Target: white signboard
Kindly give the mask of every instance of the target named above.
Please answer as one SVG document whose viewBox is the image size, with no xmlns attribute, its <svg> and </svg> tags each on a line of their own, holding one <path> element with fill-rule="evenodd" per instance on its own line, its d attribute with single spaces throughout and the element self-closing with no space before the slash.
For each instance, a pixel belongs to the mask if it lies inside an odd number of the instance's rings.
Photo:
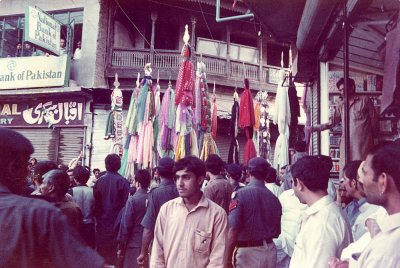
<svg viewBox="0 0 400 268">
<path fill-rule="evenodd" d="M 27 6 L 25 12 L 25 19 L 24 40 L 27 41 L 55 54 L 58 55 L 60 54 L 60 33 L 61 27 L 60 23 L 47 14 L 42 11 L 41 10 L 31 6 Z"/>
<path fill-rule="evenodd" d="M 19 57 L 15 58 L 0 58 L 0 89 L 32 88 L 42 87 L 63 86 L 65 82 L 65 78 L 67 61 L 67 55 L 63 55 L 58 57 L 54 56 Z"/>
</svg>

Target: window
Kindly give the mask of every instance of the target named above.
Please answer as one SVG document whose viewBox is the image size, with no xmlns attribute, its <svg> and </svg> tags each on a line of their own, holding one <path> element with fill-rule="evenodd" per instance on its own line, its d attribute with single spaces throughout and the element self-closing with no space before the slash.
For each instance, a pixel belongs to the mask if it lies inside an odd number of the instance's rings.
<svg viewBox="0 0 400 268">
<path fill-rule="evenodd" d="M 17 45 L 23 43 L 24 27 L 24 15 L 16 16 L 0 17 L 0 57 L 14 57 L 18 54 Z M 73 10 L 75 11 L 52 12 L 54 18 L 58 20 L 63 24 L 60 37 L 66 39 L 67 33 L 67 25 L 71 25 L 73 28 L 72 36 L 71 53 L 75 50 L 77 42 L 81 40 L 82 36 L 83 14 L 83 10 Z"/>
</svg>

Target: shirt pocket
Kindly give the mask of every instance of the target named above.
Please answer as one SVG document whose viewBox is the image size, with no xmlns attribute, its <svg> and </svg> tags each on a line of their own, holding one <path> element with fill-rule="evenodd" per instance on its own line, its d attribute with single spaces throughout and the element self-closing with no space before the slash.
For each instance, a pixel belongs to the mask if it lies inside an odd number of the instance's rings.
<svg viewBox="0 0 400 268">
<path fill-rule="evenodd" d="M 195 251 L 199 252 L 200 253 L 208 253 L 210 252 L 211 242 L 211 237 L 212 237 L 211 233 L 209 233 L 196 229 L 195 232 Z"/>
</svg>

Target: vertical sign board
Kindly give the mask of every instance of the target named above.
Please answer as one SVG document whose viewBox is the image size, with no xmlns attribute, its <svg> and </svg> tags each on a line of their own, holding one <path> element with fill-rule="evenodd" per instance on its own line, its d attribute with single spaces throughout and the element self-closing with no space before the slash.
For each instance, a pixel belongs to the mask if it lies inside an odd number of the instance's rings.
<svg viewBox="0 0 400 268">
<path fill-rule="evenodd" d="M 41 10 L 37 8 L 30 6 L 26 6 L 25 11 L 25 19 L 24 40 L 55 54 L 56 55 L 60 55 L 60 40 L 61 24 L 53 18 Z"/>
</svg>

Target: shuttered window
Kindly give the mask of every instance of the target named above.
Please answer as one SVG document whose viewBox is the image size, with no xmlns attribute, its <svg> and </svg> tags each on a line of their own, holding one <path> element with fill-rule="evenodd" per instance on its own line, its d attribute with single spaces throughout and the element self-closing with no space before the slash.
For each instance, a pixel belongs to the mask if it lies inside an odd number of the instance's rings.
<svg viewBox="0 0 400 268">
<path fill-rule="evenodd" d="M 45 160 L 57 161 L 57 151 L 58 129 L 40 128 L 30 128 L 22 129 L 18 128 L 16 129 L 12 129 L 20 133 L 30 140 L 34 148 L 34 153 L 31 157 L 35 157 L 38 161 Z"/>
<path fill-rule="evenodd" d="M 84 128 L 54 128 L 56 129 L 48 128 L 16 128 L 15 130 L 29 139 L 34 147 L 35 151 L 32 157 L 35 157 L 39 161 L 48 160 L 67 165 L 72 159 L 77 157 L 82 149 L 84 136 Z"/>
<path fill-rule="evenodd" d="M 74 158 L 78 157 L 80 153 L 83 149 L 84 135 L 84 128 L 60 128 L 59 131 L 58 157 L 59 161 L 66 165 Z"/>
</svg>

